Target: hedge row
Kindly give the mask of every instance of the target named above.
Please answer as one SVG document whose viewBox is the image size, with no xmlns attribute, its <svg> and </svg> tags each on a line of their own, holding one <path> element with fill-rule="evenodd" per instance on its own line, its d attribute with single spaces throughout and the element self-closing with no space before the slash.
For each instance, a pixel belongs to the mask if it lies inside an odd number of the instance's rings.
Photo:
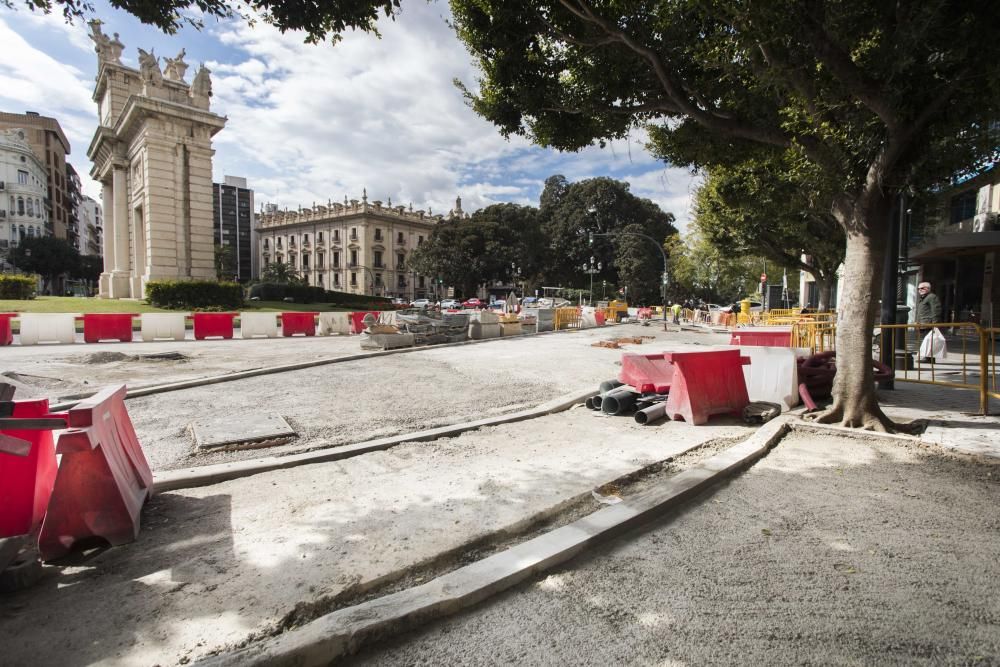
<svg viewBox="0 0 1000 667">
<path fill-rule="evenodd" d="M 27 300 L 33 298 L 36 287 L 36 280 L 32 277 L 20 275 L 0 275 L 0 299 Z"/>
<path fill-rule="evenodd" d="M 249 290 L 249 297 L 269 301 L 279 301 L 289 298 L 298 303 L 322 303 L 345 307 L 361 306 L 367 308 L 376 308 L 380 307 L 391 308 L 391 298 L 326 290 L 320 287 L 294 284 L 260 283 L 251 286 Z"/>
<path fill-rule="evenodd" d="M 146 295 L 152 305 L 163 308 L 184 309 L 234 309 L 243 306 L 243 287 L 236 282 L 220 282 L 205 280 L 156 280 L 146 283 Z"/>
</svg>

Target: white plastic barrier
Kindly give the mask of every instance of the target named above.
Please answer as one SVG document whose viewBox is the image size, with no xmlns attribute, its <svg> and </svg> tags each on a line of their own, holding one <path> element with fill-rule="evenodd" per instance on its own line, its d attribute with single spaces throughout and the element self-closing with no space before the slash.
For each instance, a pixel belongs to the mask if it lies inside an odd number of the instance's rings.
<svg viewBox="0 0 1000 667">
<path fill-rule="evenodd" d="M 799 404 L 797 365 L 797 356 L 801 356 L 797 348 L 754 346 L 739 346 L 741 356 L 751 357 L 751 364 L 743 367 L 749 397 L 751 401 L 765 401 L 780 404 L 785 411 Z M 734 349 L 724 346 L 716 349 Z"/>
<path fill-rule="evenodd" d="M 593 311 L 589 312 L 585 311 L 581 314 L 580 321 L 580 328 L 593 328 L 597 326 L 597 321 L 596 316 Z"/>
<path fill-rule="evenodd" d="M 240 312 L 240 326 L 241 338 L 246 339 L 252 338 L 260 336 L 268 338 L 276 338 L 278 334 L 277 313 L 271 312 Z"/>
<path fill-rule="evenodd" d="M 20 329 L 20 345 L 34 345 L 40 343 L 58 343 L 71 344 L 76 342 L 75 321 L 75 315 L 64 313 L 49 313 L 43 314 L 32 313 L 19 315 Z"/>
<path fill-rule="evenodd" d="M 156 340 L 171 340 L 180 341 L 185 340 L 186 333 L 185 326 L 185 313 L 144 313 L 140 315 L 141 323 L 141 337 L 144 342 L 152 342 Z"/>
<path fill-rule="evenodd" d="M 397 324 L 396 311 L 392 310 L 393 311 L 380 311 L 378 318 L 378 324 L 381 325 L 396 326 Z"/>
<path fill-rule="evenodd" d="M 337 334 L 350 335 L 350 324 L 349 313 L 345 312 L 319 312 L 319 331 L 320 335 L 330 335 Z"/>
</svg>

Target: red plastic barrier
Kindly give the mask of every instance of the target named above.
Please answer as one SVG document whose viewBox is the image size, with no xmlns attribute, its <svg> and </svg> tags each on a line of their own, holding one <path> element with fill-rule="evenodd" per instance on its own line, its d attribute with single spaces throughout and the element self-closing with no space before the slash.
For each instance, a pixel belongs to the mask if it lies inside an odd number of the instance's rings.
<svg viewBox="0 0 1000 667">
<path fill-rule="evenodd" d="M 283 312 L 280 314 L 282 331 L 283 336 L 288 337 L 298 334 L 303 334 L 306 336 L 315 336 L 316 326 L 315 318 L 319 312 Z"/>
<path fill-rule="evenodd" d="M 728 413 L 740 415 L 749 401 L 742 365 L 749 364 L 749 358 L 740 356 L 739 350 L 715 350 L 711 351 L 664 353 L 665 359 L 673 364 L 675 369 L 666 408 L 666 415 L 672 419 L 682 419 L 694 425 L 706 423 L 711 415 Z"/>
<path fill-rule="evenodd" d="M 22 430 L 15 428 L 6 428 L 0 431 L 0 443 L 0 538 L 29 534 L 40 525 L 45 514 L 56 477 L 57 463 L 52 430 Z M 50 418 L 66 419 L 66 413 L 49 413 L 47 399 L 4 402 L 0 405 L 13 407 L 11 417 L 19 419 Z"/>
<path fill-rule="evenodd" d="M 651 308 L 646 307 L 644 308 L 638 308 L 637 315 L 638 319 L 652 319 L 652 312 Z"/>
<path fill-rule="evenodd" d="M 203 340 L 207 338 L 220 337 L 224 339 L 232 339 L 234 334 L 234 320 L 238 313 L 195 313 L 192 315 L 193 323 L 193 331 L 195 340 Z"/>
<path fill-rule="evenodd" d="M 674 375 L 674 368 L 665 357 L 665 353 L 651 354 L 645 354 L 623 353 L 621 363 L 621 368 L 618 379 L 640 393 L 666 393 L 670 390 Z"/>
<path fill-rule="evenodd" d="M 791 327 L 775 327 L 761 328 L 756 327 L 739 329 L 731 333 L 730 345 L 791 347 Z"/>
<path fill-rule="evenodd" d="M 4 346 L 11 345 L 13 339 L 12 332 L 11 319 L 18 316 L 16 313 L 0 313 L 0 346 Z"/>
<path fill-rule="evenodd" d="M 366 311 L 362 312 L 353 312 L 349 314 L 351 331 L 352 334 L 359 334 L 363 332 L 365 328 L 363 321 L 366 314 L 372 314 L 377 320 L 380 314 L 378 311 Z"/>
<path fill-rule="evenodd" d="M 132 542 L 138 534 L 141 507 L 151 495 L 153 478 L 125 407 L 126 385 L 106 388 L 68 411 L 68 430 L 58 432 L 56 447 L 62 458 L 39 539 L 41 558 L 46 561 L 65 555 L 78 540 L 99 536 L 114 546 Z"/>
<path fill-rule="evenodd" d="M 133 338 L 132 321 L 136 314 L 126 313 L 92 313 L 83 315 L 84 329 L 84 339 L 86 343 L 95 343 L 106 340 L 116 340 L 122 342 L 132 342 Z"/>
<path fill-rule="evenodd" d="M 595 311 L 595 318 L 597 326 L 604 326 L 606 322 L 605 314 L 601 311 Z"/>
</svg>

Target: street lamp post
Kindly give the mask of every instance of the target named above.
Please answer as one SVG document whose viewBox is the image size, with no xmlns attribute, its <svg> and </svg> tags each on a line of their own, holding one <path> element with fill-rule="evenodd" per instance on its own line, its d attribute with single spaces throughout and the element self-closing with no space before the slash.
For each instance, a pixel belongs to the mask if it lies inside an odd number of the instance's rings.
<svg viewBox="0 0 1000 667">
<path fill-rule="evenodd" d="M 620 232 L 602 233 L 590 233 L 589 238 L 589 242 L 592 247 L 594 237 L 603 237 L 636 236 L 644 238 L 654 243 L 659 250 L 663 260 L 663 272 L 661 278 L 661 293 L 663 305 L 663 317 L 664 327 L 666 327 L 667 315 L 667 300 L 666 296 L 667 278 L 667 258 L 662 243 L 657 242 L 654 238 L 648 235 L 636 232 Z"/>
<path fill-rule="evenodd" d="M 590 305 L 592 305 L 593 295 L 593 278 L 594 274 L 599 273 L 602 269 L 602 262 L 597 262 L 595 266 L 595 257 L 591 255 L 589 263 L 582 266 L 584 272 L 590 274 L 590 288 L 589 297 Z"/>
</svg>

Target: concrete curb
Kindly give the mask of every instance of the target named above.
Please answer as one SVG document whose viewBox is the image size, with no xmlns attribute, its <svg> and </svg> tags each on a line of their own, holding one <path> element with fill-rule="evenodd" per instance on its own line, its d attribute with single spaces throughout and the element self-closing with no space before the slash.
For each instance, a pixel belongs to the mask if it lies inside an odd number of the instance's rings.
<svg viewBox="0 0 1000 667">
<path fill-rule="evenodd" d="M 385 450 L 405 442 L 424 441 L 453 436 L 487 426 L 511 423 L 535 418 L 563 411 L 597 393 L 596 388 L 583 392 L 576 392 L 559 397 L 533 408 L 504 415 L 377 439 L 334 448 L 321 449 L 285 456 L 275 456 L 154 473 L 153 493 L 203 486 L 271 471 L 324 462 L 339 460 L 375 451 Z"/>
<path fill-rule="evenodd" d="M 681 504 L 729 474 L 759 459 L 789 431 L 788 418 L 778 418 L 766 424 L 747 440 L 672 478 L 663 484 L 631 497 L 625 502 L 602 509 L 573 523 L 451 572 L 422 585 L 327 614 L 305 625 L 244 649 L 209 657 L 196 663 L 205 666 L 258 665 L 286 665 L 290 666 L 325 665 L 338 658 L 354 653 L 369 641 L 414 628 L 429 621 L 457 612 L 511 587 L 540 572 L 571 559 L 589 547 L 617 536 Z"/>
<path fill-rule="evenodd" d="M 571 333 L 600 327 L 592 327 L 587 329 L 569 329 L 478 340 L 469 340 L 457 342 L 361 353 L 357 354 L 262 368 L 165 384 L 132 389 L 127 391 L 126 400 L 155 394 L 192 388 L 266 375 L 305 369 L 327 365 L 387 356 L 475 344 L 515 340 L 521 337 Z M 50 405 L 50 410 L 54 412 L 69 409 L 81 400 L 88 398 L 94 394 L 78 394 L 60 397 L 63 402 Z"/>
</svg>

